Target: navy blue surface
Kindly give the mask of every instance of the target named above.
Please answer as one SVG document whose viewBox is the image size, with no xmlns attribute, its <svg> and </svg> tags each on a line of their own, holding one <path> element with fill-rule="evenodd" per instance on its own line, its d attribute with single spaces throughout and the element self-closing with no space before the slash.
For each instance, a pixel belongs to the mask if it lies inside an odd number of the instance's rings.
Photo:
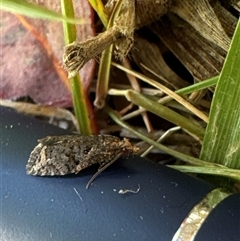
<svg viewBox="0 0 240 241">
<path fill-rule="evenodd" d="M 62 177 L 33 177 L 26 174 L 25 168 L 30 152 L 37 143 L 37 139 L 41 138 L 47 135 L 57 135 L 66 134 L 67 132 L 32 118 L 21 115 L 12 110 L 1 107 L 1 170 L 0 174 L 1 186 L 1 224 L 0 239 L 10 241 L 32 241 L 55 240 L 59 241 L 76 240 L 86 241 L 109 240 L 137 240 L 164 241 L 171 240 L 175 232 L 190 210 L 210 191 L 215 188 L 210 184 L 139 157 L 132 157 L 120 159 L 107 169 L 94 181 L 89 190 L 85 189 L 86 183 L 99 167 L 95 166 L 89 168 L 76 175 L 70 175 Z M 117 192 L 121 189 L 137 189 L 140 184 L 140 190 L 137 194 L 131 193 L 122 195 Z"/>
<path fill-rule="evenodd" d="M 229 197 L 221 202 L 209 215 L 199 231 L 196 237 L 195 241 L 211 241 L 215 240 L 220 241 L 240 241 L 240 194 L 234 194 Z"/>
</svg>

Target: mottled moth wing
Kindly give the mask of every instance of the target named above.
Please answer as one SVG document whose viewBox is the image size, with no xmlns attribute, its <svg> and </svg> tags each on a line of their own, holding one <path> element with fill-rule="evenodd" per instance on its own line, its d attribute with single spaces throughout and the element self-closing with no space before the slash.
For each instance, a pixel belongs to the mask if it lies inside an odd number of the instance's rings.
<svg viewBox="0 0 240 241">
<path fill-rule="evenodd" d="M 39 144 L 35 147 L 31 153 L 26 167 L 27 171 L 27 174 L 45 176 L 64 175 L 72 173 L 77 173 L 83 169 L 97 163 L 99 163 L 101 167 L 114 160 L 116 156 L 122 156 L 134 152 L 138 149 L 132 146 L 127 139 L 121 140 L 119 138 L 109 135 L 84 136 L 76 135 L 66 135 L 64 136 L 49 136 L 39 140 Z"/>
</svg>

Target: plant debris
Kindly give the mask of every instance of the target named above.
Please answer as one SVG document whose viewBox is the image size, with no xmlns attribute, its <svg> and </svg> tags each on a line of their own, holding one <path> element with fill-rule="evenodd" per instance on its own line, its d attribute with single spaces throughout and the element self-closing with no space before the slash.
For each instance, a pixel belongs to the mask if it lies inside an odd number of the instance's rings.
<svg viewBox="0 0 240 241">
<path fill-rule="evenodd" d="M 127 189 L 120 189 L 118 193 L 121 194 L 131 193 L 135 193 L 135 194 L 139 192 L 140 190 L 140 184 L 138 184 L 138 186 L 137 190 Z"/>
</svg>

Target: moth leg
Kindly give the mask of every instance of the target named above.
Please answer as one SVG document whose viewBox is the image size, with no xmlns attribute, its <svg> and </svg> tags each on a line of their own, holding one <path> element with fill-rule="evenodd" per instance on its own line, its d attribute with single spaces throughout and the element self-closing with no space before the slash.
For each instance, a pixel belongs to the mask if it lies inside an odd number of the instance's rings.
<svg viewBox="0 0 240 241">
<path fill-rule="evenodd" d="M 118 153 L 120 154 L 116 154 L 118 155 L 114 157 L 111 161 L 106 163 L 105 165 L 101 165 L 98 170 L 91 178 L 88 182 L 86 186 L 86 189 L 88 189 L 92 182 L 96 179 L 99 174 L 103 172 L 103 171 L 117 160 L 122 154 L 123 153 Z"/>
</svg>

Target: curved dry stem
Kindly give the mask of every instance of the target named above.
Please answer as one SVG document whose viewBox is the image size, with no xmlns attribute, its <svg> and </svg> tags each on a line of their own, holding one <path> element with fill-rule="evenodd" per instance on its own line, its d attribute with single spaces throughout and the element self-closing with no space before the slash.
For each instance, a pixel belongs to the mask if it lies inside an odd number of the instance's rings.
<svg viewBox="0 0 240 241">
<path fill-rule="evenodd" d="M 68 72 L 68 78 L 72 78 L 77 75 L 79 71 L 85 64 L 87 62 L 91 59 L 96 57 L 99 54 L 105 49 L 117 40 L 121 35 L 120 33 L 112 28 L 111 28 L 106 31 L 94 37 L 82 42 L 76 42 L 76 41 L 64 47 L 63 63 L 64 61 L 65 68 Z"/>
</svg>

